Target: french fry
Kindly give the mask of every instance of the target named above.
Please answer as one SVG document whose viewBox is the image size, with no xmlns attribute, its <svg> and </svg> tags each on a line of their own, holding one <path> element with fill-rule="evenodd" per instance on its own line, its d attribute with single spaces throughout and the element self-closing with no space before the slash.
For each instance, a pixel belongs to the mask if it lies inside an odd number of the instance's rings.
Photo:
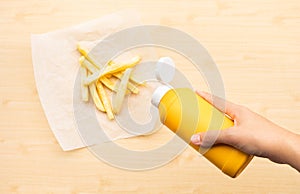
<svg viewBox="0 0 300 194">
<path fill-rule="evenodd" d="M 117 92 L 117 83 L 115 82 L 113 82 L 106 77 L 102 77 L 101 79 L 100 77 L 100 80 L 104 86 L 111 90 L 111 91 L 116 92 Z M 128 89 L 127 88 L 126 95 L 131 93 L 132 92 Z"/>
<path fill-rule="evenodd" d="M 84 102 L 87 102 L 89 98 L 89 95 L 88 86 L 85 85 L 84 82 L 88 74 L 87 69 L 85 67 L 81 66 L 80 65 L 81 86 L 81 97 Z"/>
<path fill-rule="evenodd" d="M 131 75 L 129 79 L 130 79 L 130 81 L 137 85 L 147 86 L 146 85 L 146 83 L 144 82 L 138 81 L 135 77 Z"/>
<path fill-rule="evenodd" d="M 139 93 L 139 89 L 133 84 L 130 82 L 128 82 L 127 86 L 130 91 L 135 94 L 138 94 Z"/>
<path fill-rule="evenodd" d="M 100 80 L 104 86 L 105 86 L 112 91 L 116 92 L 117 91 L 116 88 L 116 83 L 114 83 L 106 77 L 101 77 Z"/>
<path fill-rule="evenodd" d="M 113 111 L 116 115 L 117 114 L 120 112 L 122 105 L 126 92 L 127 88 L 127 84 L 129 83 L 129 78 L 132 70 L 133 69 L 130 68 L 126 69 L 123 76 L 121 80 L 118 88 L 117 91 L 115 98 L 114 98 L 112 106 L 113 106 Z"/>
<path fill-rule="evenodd" d="M 88 41 L 81 41 L 77 46 L 78 51 L 83 55 L 79 59 L 80 66 L 81 82 L 81 97 L 84 102 L 88 101 L 90 95 L 95 105 L 98 110 L 107 114 L 108 119 L 113 120 L 115 116 L 114 113 L 118 114 L 120 111 L 126 94 L 132 93 L 136 94 L 139 93 L 138 85 L 145 84 L 140 82 L 131 75 L 133 67 L 138 64 L 141 60 L 140 56 L 133 57 L 130 62 L 122 63 L 117 63 L 113 61 L 109 61 L 105 67 L 97 61 L 95 56 L 88 52 L 96 45 L 92 44 Z M 113 101 L 113 105 L 108 96 L 105 88 L 117 93 L 115 94 Z M 121 81 L 117 81 L 118 78 Z"/>
<path fill-rule="evenodd" d="M 77 50 L 91 63 L 99 69 L 103 66 L 95 61 L 98 61 L 94 59 L 94 57 L 89 54 L 89 50 L 86 48 L 85 48 L 78 43 L 77 46 Z"/>
<path fill-rule="evenodd" d="M 99 79 L 103 73 L 104 69 L 102 69 L 96 72 L 91 75 L 89 75 L 85 80 L 85 84 L 87 85 L 91 85 L 89 84 L 93 83 Z"/>
<path fill-rule="evenodd" d="M 132 74 L 129 79 L 130 81 L 137 85 L 143 85 L 144 87 L 145 83 L 143 82 L 141 82 L 136 79 Z M 124 72 L 117 72 L 119 73 L 115 73 L 114 76 L 118 78 L 121 78 L 123 76 Z"/>
<path fill-rule="evenodd" d="M 111 105 L 109 100 L 107 96 L 104 88 L 101 82 L 97 82 L 97 85 L 96 83 L 98 93 L 102 101 L 108 117 L 111 121 L 112 120 L 114 119 L 114 114 L 113 114 Z"/>
<path fill-rule="evenodd" d="M 130 63 L 122 64 L 117 64 L 112 61 L 107 62 L 112 64 L 106 66 L 105 69 L 100 69 L 100 71 L 94 73 L 87 78 L 85 84 L 88 85 L 94 82 L 101 77 L 116 73 L 135 66 L 136 65 L 141 61 L 141 57 L 139 56 L 135 56 Z"/>
<path fill-rule="evenodd" d="M 104 86 L 111 90 L 111 91 L 116 92 L 117 92 L 117 83 L 115 82 L 110 81 L 107 77 L 101 77 L 100 80 Z M 128 89 L 126 91 L 126 96 L 128 93 L 129 95 L 131 91 Z"/>
<path fill-rule="evenodd" d="M 109 78 L 113 77 L 111 76 L 113 75 L 107 75 L 104 77 Z"/>
<path fill-rule="evenodd" d="M 107 66 L 107 67 L 103 73 L 102 76 L 115 73 L 120 72 L 129 68 L 131 68 L 138 64 L 141 60 L 141 57 L 140 56 L 137 56 L 133 57 L 130 63 L 122 64 L 117 64 L 112 62 L 112 61 L 108 63 L 112 63 L 111 64 Z"/>
<path fill-rule="evenodd" d="M 129 90 L 130 91 L 135 94 L 138 94 L 139 92 L 139 90 L 135 85 L 128 81 L 127 87 Z M 121 80 L 122 80 L 122 78 L 124 75 L 124 73 L 121 74 L 119 73 L 115 74 L 113 74 L 113 76 Z"/>
<path fill-rule="evenodd" d="M 91 84 L 88 86 L 93 100 L 95 105 L 99 111 L 100 110 L 102 112 L 106 112 L 102 103 L 98 95 L 95 83 Z"/>
<path fill-rule="evenodd" d="M 79 59 L 80 64 L 90 71 L 91 73 L 95 73 L 95 72 L 99 71 L 99 68 L 98 68 L 90 62 L 83 56 L 82 55 Z"/>
</svg>

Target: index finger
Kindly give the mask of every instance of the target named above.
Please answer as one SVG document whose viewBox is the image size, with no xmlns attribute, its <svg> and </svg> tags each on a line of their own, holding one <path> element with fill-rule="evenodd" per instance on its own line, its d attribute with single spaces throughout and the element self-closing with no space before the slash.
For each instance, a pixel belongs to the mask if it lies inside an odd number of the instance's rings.
<svg viewBox="0 0 300 194">
<path fill-rule="evenodd" d="M 239 106 L 238 105 L 224 99 L 206 92 L 202 91 L 196 90 L 196 93 L 204 99 L 211 104 L 216 108 L 222 112 L 228 115 L 233 119 L 235 119 L 237 110 Z"/>
</svg>

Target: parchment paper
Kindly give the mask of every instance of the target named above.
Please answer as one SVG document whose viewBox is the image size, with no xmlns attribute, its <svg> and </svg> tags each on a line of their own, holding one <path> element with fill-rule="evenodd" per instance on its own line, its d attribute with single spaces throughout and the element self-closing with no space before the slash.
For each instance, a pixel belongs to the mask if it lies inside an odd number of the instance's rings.
<svg viewBox="0 0 300 194">
<path fill-rule="evenodd" d="M 76 49 L 76 44 L 80 41 L 96 41 L 111 33 L 118 31 L 122 29 L 140 24 L 140 19 L 138 14 L 131 11 L 125 11 L 105 16 L 99 19 L 64 29 L 43 34 L 31 35 L 32 53 L 33 65 L 36 84 L 40 99 L 42 105 L 51 129 L 60 145 L 64 151 L 76 149 L 96 143 L 101 140 L 92 141 L 83 143 L 83 142 L 76 128 L 76 124 L 74 120 L 73 99 L 74 85 L 79 66 L 78 62 L 79 54 Z M 115 122 L 111 122 L 107 120 L 105 114 L 96 113 L 111 140 L 132 136 L 121 129 Z"/>
</svg>

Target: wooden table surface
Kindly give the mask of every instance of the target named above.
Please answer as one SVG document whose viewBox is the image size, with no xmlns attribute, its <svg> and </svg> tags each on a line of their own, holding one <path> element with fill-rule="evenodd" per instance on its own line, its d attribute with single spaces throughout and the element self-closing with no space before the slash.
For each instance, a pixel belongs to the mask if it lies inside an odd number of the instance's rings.
<svg viewBox="0 0 300 194">
<path fill-rule="evenodd" d="M 144 24 L 160 24 L 174 27 L 187 32 L 200 41 L 207 49 L 217 63 L 225 85 L 227 98 L 235 102 L 245 105 L 289 130 L 300 133 L 300 0 L 192 0 L 188 1 L 160 0 L 129 0 L 125 1 L 119 0 L 79 0 L 75 1 L 67 0 L 25 0 L 0 0 L 0 151 L 0 193 L 152 193 L 300 193 L 300 173 L 286 165 L 275 164 L 266 159 L 255 158 L 241 175 L 236 179 L 228 178 L 206 160 L 190 149 L 185 150 L 179 157 L 162 167 L 147 171 L 135 172 L 114 168 L 100 161 L 85 148 L 69 152 L 63 152 L 50 129 L 41 106 L 36 89 L 31 58 L 30 33 L 42 33 L 73 25 L 100 17 L 106 14 L 127 8 L 131 8 L 140 11 Z M 144 145 L 146 141 L 158 142 L 164 141 L 163 136 L 154 138 L 136 138 L 119 142 L 136 142 Z"/>
</svg>

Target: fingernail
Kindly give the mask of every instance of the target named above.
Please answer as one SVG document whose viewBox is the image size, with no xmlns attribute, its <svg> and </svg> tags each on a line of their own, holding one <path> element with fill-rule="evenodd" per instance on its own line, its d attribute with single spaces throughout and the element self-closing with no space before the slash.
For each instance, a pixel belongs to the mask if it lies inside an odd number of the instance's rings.
<svg viewBox="0 0 300 194">
<path fill-rule="evenodd" d="M 195 92 L 199 94 L 201 93 L 201 91 L 196 89 Z"/>
<path fill-rule="evenodd" d="M 201 141 L 200 139 L 200 135 L 198 134 L 194 134 L 196 135 L 192 135 L 191 140 L 192 143 L 196 145 L 200 145 Z"/>
</svg>

